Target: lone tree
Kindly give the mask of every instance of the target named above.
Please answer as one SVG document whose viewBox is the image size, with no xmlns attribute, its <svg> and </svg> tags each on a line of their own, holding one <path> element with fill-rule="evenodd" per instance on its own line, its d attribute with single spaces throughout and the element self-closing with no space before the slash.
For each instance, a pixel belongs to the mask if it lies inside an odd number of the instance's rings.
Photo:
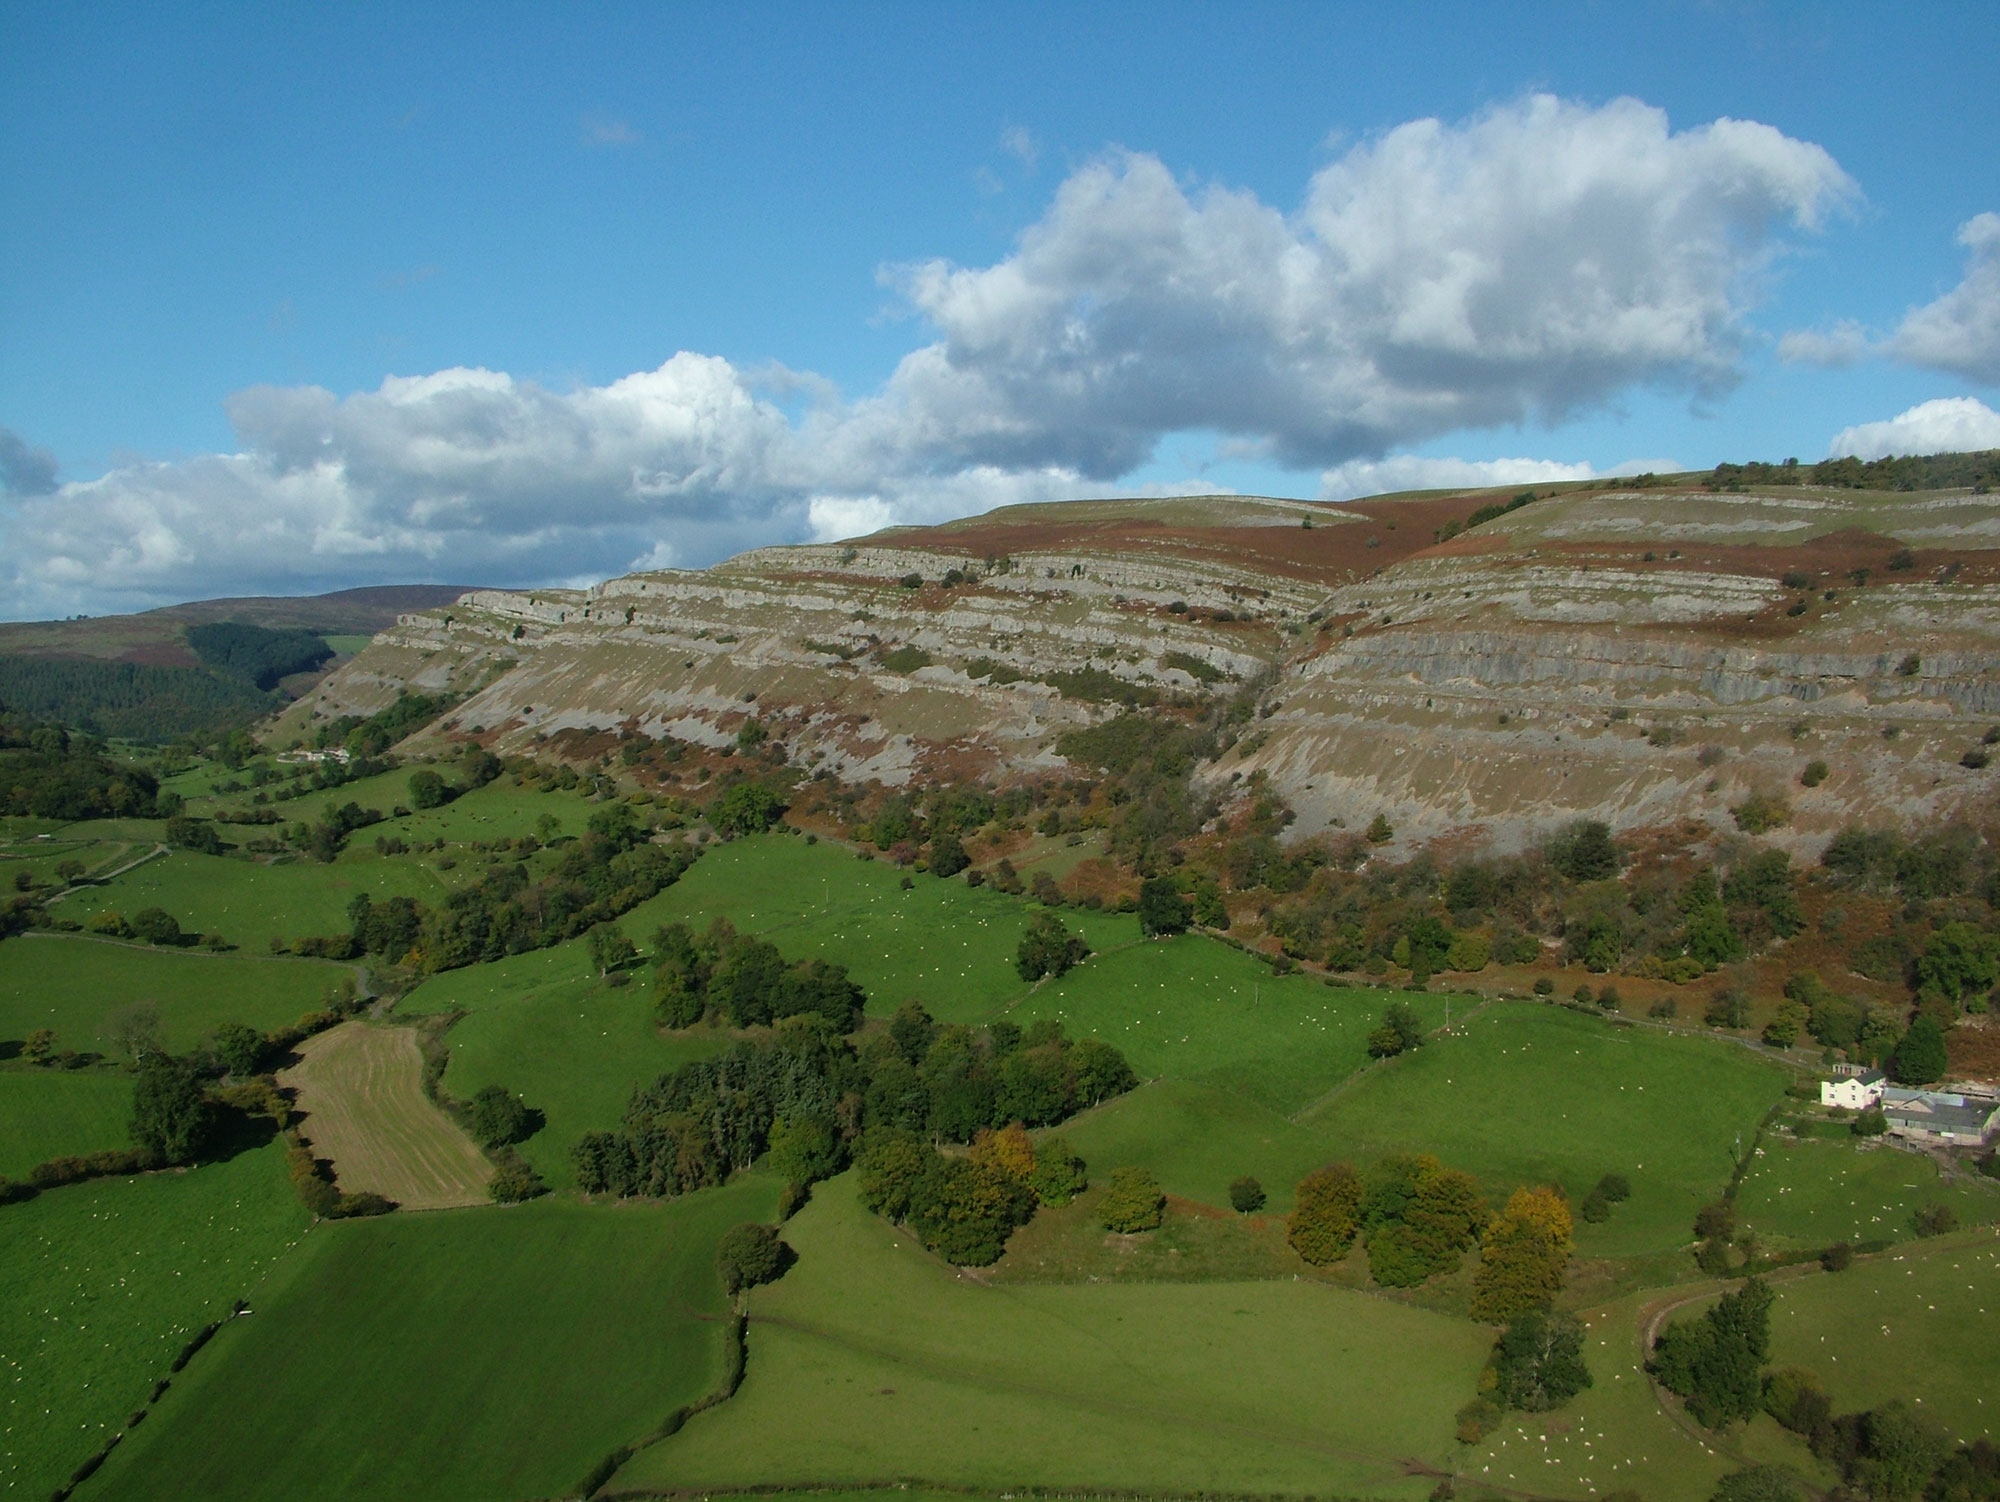
<svg viewBox="0 0 2000 1502">
<path fill-rule="evenodd" d="M 256 1074 L 271 1048 L 262 1033 L 242 1023 L 232 1022 L 219 1026 L 214 1034 L 216 1054 L 231 1075 L 241 1078 Z"/>
<path fill-rule="evenodd" d="M 1892 1070 L 1898 1082 L 1907 1085 L 1926 1085 L 1941 1079 L 1949 1066 L 1943 1029 L 1929 1015 L 1919 1015 L 1896 1046 L 1892 1062 Z"/>
<path fill-rule="evenodd" d="M 1087 941 L 1068 930 L 1056 913 L 1044 909 L 1031 919 L 1018 948 L 1015 963 L 1017 972 L 1024 981 L 1037 981 L 1045 976 L 1059 977 L 1091 953 Z"/>
<path fill-rule="evenodd" d="M 1259 1180 L 1253 1176 L 1245 1175 L 1232 1181 L 1228 1188 L 1230 1203 L 1239 1214 L 1249 1214 L 1261 1209 L 1266 1202 L 1267 1196 Z"/>
<path fill-rule="evenodd" d="M 1501 1215 L 1488 1228 L 1482 1242 L 1481 1265 L 1475 1277 L 1471 1310 L 1476 1319 L 1505 1320 L 1551 1302 L 1564 1285 L 1573 1238 L 1573 1221 L 1567 1202 L 1557 1188 L 1524 1186 L 1513 1193 Z"/>
<path fill-rule="evenodd" d="M 1186 931 L 1192 920 L 1191 906 L 1168 877 L 1151 877 L 1142 882 L 1139 900 L 1138 913 L 1142 933 L 1147 937 L 1168 936 Z"/>
<path fill-rule="evenodd" d="M 1424 1039 L 1421 1020 L 1411 1006 L 1400 1001 L 1391 1003 L 1385 1011 L 1382 1022 L 1368 1037 L 1368 1051 L 1378 1058 L 1392 1057 L 1420 1045 Z"/>
<path fill-rule="evenodd" d="M 792 1259 L 791 1251 L 773 1228 L 757 1223 L 742 1223 L 725 1233 L 718 1244 L 716 1256 L 717 1267 L 726 1290 L 733 1294 L 750 1287 L 774 1281 L 785 1271 Z"/>
<path fill-rule="evenodd" d="M 1072 1149 L 1064 1138 L 1056 1136 L 1045 1140 L 1037 1151 L 1029 1184 L 1041 1204 L 1054 1207 L 1067 1205 L 1088 1187 L 1087 1167 L 1084 1159 Z"/>
<path fill-rule="evenodd" d="M 599 975 L 607 975 L 628 965 L 637 959 L 637 949 L 633 942 L 616 923 L 606 922 L 594 926 L 588 933 L 588 948 L 593 967 Z"/>
<path fill-rule="evenodd" d="M 1104 1189 L 1104 1198 L 1098 1201 L 1098 1218 L 1106 1230 L 1114 1230 L 1128 1236 L 1134 1232 L 1156 1228 L 1166 1213 L 1166 1194 L 1160 1193 L 1160 1183 L 1149 1168 L 1113 1168 L 1111 1182 Z"/>
<path fill-rule="evenodd" d="M 785 811 L 785 804 L 768 789 L 757 783 L 743 782 L 732 787 L 709 809 L 709 820 L 718 832 L 727 835 L 743 835 L 759 833 L 770 828 Z"/>
<path fill-rule="evenodd" d="M 159 907 L 149 907 L 138 912 L 129 922 L 134 935 L 154 945 L 167 946 L 180 945 L 183 941 L 183 933 L 176 919 Z"/>
<path fill-rule="evenodd" d="M 1549 864 L 1562 875 L 1575 882 L 1599 881 L 1616 876 L 1622 863 L 1621 855 L 1612 839 L 1609 827 L 1600 821 L 1580 819 L 1567 825 L 1549 840 L 1544 851 Z"/>
<path fill-rule="evenodd" d="M 472 1132 L 476 1139 L 489 1148 L 519 1142 L 530 1134 L 531 1117 L 528 1109 L 519 1098 L 503 1086 L 497 1084 L 484 1087 L 473 1096 L 468 1108 Z"/>
<path fill-rule="evenodd" d="M 1359 1211 L 1362 1195 L 1362 1178 L 1350 1164 L 1337 1163 L 1308 1174 L 1297 1187 L 1294 1210 L 1288 1220 L 1288 1241 L 1304 1260 L 1316 1266 L 1328 1265 L 1346 1255 L 1359 1228 Z"/>
<path fill-rule="evenodd" d="M 939 878 L 949 878 L 966 869 L 971 863 L 963 844 L 955 832 L 943 830 L 935 834 L 932 841 L 930 860 L 930 871 Z"/>
<path fill-rule="evenodd" d="M 159 1051 L 146 1054 L 138 1065 L 130 1130 L 135 1143 L 168 1164 L 184 1164 L 194 1161 L 212 1141 L 218 1124 L 216 1108 L 207 1096 L 192 1064 Z"/>
<path fill-rule="evenodd" d="M 1106 1230 L 1126 1234 L 1155 1229 L 1162 1223 L 1165 1197 L 1152 1173 L 1140 1166 L 1115 1169 L 1099 1204 L 1100 1221 Z"/>
<path fill-rule="evenodd" d="M 441 807 L 449 800 L 451 790 L 438 773 L 428 767 L 412 773 L 408 781 L 408 787 L 413 807 L 418 810 L 429 810 Z"/>
<path fill-rule="evenodd" d="M 1583 1358 L 1583 1328 L 1574 1316 L 1537 1307 L 1514 1317 L 1500 1337 L 1495 1350 L 1496 1396 L 1510 1409 L 1539 1412 L 1559 1407 L 1593 1382 Z"/>
<path fill-rule="evenodd" d="M 128 1005 L 114 1011 L 106 1020 L 105 1031 L 116 1049 L 138 1063 L 150 1055 L 165 1052 L 158 1008 L 153 1002 L 146 1001 Z"/>
</svg>

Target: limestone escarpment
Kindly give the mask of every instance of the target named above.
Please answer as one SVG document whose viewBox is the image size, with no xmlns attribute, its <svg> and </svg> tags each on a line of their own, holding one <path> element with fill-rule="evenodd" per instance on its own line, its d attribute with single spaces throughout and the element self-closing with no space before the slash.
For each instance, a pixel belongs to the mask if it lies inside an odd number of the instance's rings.
<svg viewBox="0 0 2000 1502">
<path fill-rule="evenodd" d="M 1435 542 L 1490 496 L 1425 497 L 1329 507 L 1232 497 L 1020 507 L 936 529 L 900 529 L 848 544 L 761 549 L 705 571 L 635 574 L 585 590 L 478 591 L 446 610 L 407 617 L 279 723 L 281 739 L 334 715 L 378 709 L 402 686 L 468 695 L 436 733 L 472 734 L 506 751 L 566 729 L 626 727 L 720 745 L 753 715 L 800 761 L 895 784 L 932 773 L 1007 775 L 1059 767 L 1058 734 L 1116 712 L 1119 699 L 1186 701 L 1256 680 L 1261 714 L 1205 776 L 1224 786 L 1262 771 L 1298 811 L 1297 833 L 1388 815 L 1402 842 L 1479 832 L 1510 841 L 1583 813 L 1625 828 L 1693 819 L 1723 834 L 1751 792 L 1788 799 L 1801 842 L 1858 818 L 1942 816 L 1984 795 L 1987 773 L 1959 763 L 2000 715 L 2000 511 L 1988 496 L 1801 491 L 1741 496 L 1688 491 L 1583 489 L 1544 499 Z M 1828 763 L 1825 779 L 1806 789 L 1799 774 L 1812 760 Z"/>
</svg>

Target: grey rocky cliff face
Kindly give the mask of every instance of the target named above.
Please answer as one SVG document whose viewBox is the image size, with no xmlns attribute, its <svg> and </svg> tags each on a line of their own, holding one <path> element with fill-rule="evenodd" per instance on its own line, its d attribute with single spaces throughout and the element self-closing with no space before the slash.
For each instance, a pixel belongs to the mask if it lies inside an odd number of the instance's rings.
<svg viewBox="0 0 2000 1502">
<path fill-rule="evenodd" d="M 1314 583 L 1231 560 L 1074 545 L 1023 549 L 1000 558 L 888 541 L 762 549 L 707 571 L 634 574 L 585 590 L 477 591 L 446 610 L 406 617 L 280 720 L 280 738 L 326 717 L 380 709 L 401 686 L 468 695 L 445 725 L 515 751 L 559 730 L 628 727 L 721 745 L 753 714 L 801 761 L 896 784 L 943 766 L 1000 776 L 1060 766 L 1056 738 L 1117 708 L 1064 695 L 1046 681 L 1088 667 L 1167 700 L 1226 692 L 1269 672 L 1263 714 L 1204 775 L 1222 787 L 1262 771 L 1300 813 L 1294 836 L 1389 816 L 1401 844 L 1454 834 L 1514 841 L 1581 814 L 1624 828 L 1692 821 L 1727 836 L 1733 807 L 1754 791 L 1789 799 L 1794 815 L 1785 837 L 1810 846 L 1846 822 L 1947 815 L 1987 799 L 1987 776 L 1958 762 L 2000 713 L 2000 585 L 1956 582 L 1952 568 L 1864 588 L 1831 577 L 1789 590 L 1763 569 L 1578 559 L 1576 540 L 1624 537 L 1661 498 L 1618 492 L 1526 514 L 1474 551 L 1435 549 L 1366 576 Z M 1750 539 L 1839 532 L 1854 506 L 1796 498 L 1676 496 L 1678 535 Z M 2000 546 L 2000 506 L 1953 497 L 1890 502 L 1966 547 Z M 1814 790 L 1799 786 L 1800 767 L 1824 759 L 1832 774 Z M 955 568 L 968 582 L 946 590 L 938 581 Z"/>
</svg>

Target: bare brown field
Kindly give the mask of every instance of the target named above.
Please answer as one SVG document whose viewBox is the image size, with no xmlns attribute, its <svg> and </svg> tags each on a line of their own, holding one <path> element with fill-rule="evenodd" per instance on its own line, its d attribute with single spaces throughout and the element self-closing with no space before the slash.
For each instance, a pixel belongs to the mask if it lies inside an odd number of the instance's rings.
<svg viewBox="0 0 2000 1502">
<path fill-rule="evenodd" d="M 485 1203 L 492 1167 L 476 1146 L 424 1095 L 421 1086 L 422 1058 L 410 1029 L 349 1022 L 308 1040 L 300 1049 L 301 1063 L 279 1075 L 279 1082 L 296 1090 L 302 1133 L 319 1156 L 332 1160 L 340 1188 L 349 1193 L 376 1192 L 407 1209 L 434 1209 Z"/>
</svg>

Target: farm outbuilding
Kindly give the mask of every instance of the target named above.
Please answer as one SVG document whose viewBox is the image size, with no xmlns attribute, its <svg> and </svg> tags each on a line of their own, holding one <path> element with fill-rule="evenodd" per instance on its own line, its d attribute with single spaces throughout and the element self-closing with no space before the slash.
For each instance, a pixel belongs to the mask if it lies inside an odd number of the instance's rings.
<svg viewBox="0 0 2000 1502">
<path fill-rule="evenodd" d="M 1980 1146 L 2000 1123 L 2000 1103 L 1988 1098 L 1935 1090 L 1916 1090 L 1888 1087 L 1882 1091 L 1881 1104 L 1891 1133 L 1908 1138 L 1951 1145 Z"/>
</svg>

